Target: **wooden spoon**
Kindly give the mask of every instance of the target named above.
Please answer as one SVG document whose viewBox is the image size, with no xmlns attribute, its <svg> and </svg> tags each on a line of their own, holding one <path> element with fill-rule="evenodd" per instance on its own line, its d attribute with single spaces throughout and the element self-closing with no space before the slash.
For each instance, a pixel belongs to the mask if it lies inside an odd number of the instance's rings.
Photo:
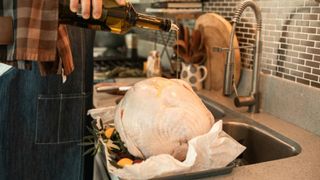
<svg viewBox="0 0 320 180">
<path fill-rule="evenodd" d="M 184 40 L 184 28 L 183 24 L 179 24 L 179 27 L 180 31 L 178 33 L 178 40 Z"/>
<path fill-rule="evenodd" d="M 177 40 L 175 44 L 173 45 L 173 49 L 178 56 L 179 57 L 181 57 L 182 58 L 184 62 L 189 63 L 190 63 L 191 59 L 192 58 L 188 55 L 187 46 L 183 40 Z"/>
<path fill-rule="evenodd" d="M 188 50 L 186 43 L 185 44 L 184 40 L 177 40 L 173 46 L 173 48 L 175 51 L 176 53 L 178 49 L 180 53 L 182 50 L 183 53 L 187 53 L 187 48 Z"/>
<path fill-rule="evenodd" d="M 184 28 L 184 41 L 187 47 L 186 51 L 187 50 L 188 53 L 190 49 L 189 48 L 189 40 L 190 36 L 189 33 L 189 29 L 186 25 Z"/>
<path fill-rule="evenodd" d="M 201 51 L 197 51 L 199 52 L 193 53 L 191 60 L 192 63 L 197 64 L 203 63 L 203 61 L 206 55 L 205 56 L 205 52 Z"/>
<path fill-rule="evenodd" d="M 201 34 L 199 30 L 194 30 L 192 33 L 191 45 L 191 49 L 193 52 L 197 52 L 200 48 L 201 42 Z"/>
</svg>

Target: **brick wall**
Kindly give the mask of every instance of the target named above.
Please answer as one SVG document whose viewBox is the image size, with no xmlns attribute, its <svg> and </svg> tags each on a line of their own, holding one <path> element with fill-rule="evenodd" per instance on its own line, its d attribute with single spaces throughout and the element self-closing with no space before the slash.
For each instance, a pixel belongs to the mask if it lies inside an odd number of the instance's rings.
<svg viewBox="0 0 320 180">
<path fill-rule="evenodd" d="M 319 2 L 312 0 L 287 0 L 283 1 L 273 0 L 257 0 L 258 5 L 261 6 L 263 23 L 262 33 L 263 47 L 261 68 L 264 73 L 287 79 L 299 83 L 318 88 L 320 88 L 320 7 Z M 254 15 L 249 7 L 244 13 L 237 28 L 237 36 L 241 46 L 254 43 L 254 31 L 255 22 Z M 239 0 L 211 0 L 204 3 L 204 12 L 214 12 L 221 15 L 230 21 L 237 7 L 241 1 Z M 241 50 L 242 64 L 243 68 L 252 68 L 252 54 L 251 50 Z"/>
</svg>

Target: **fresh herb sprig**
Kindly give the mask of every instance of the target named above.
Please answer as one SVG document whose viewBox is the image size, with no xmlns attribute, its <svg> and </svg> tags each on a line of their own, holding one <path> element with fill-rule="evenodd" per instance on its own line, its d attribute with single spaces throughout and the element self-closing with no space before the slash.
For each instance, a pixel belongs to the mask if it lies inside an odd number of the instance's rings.
<svg viewBox="0 0 320 180">
<path fill-rule="evenodd" d="M 84 137 L 83 142 L 79 144 L 85 146 L 93 146 L 88 149 L 87 149 L 83 155 L 87 155 L 90 154 L 94 156 L 95 155 L 99 152 L 102 151 L 102 152 L 106 151 L 104 144 L 105 145 L 106 145 L 108 153 L 109 158 L 108 160 L 112 166 L 116 167 L 117 168 L 123 168 L 116 163 L 123 158 L 127 158 L 131 159 L 135 162 L 140 162 L 143 160 L 142 159 L 135 157 L 129 153 L 129 152 L 123 141 L 122 141 L 118 132 L 114 129 L 114 130 L 111 135 L 108 135 L 111 137 L 107 137 L 106 133 L 105 133 L 108 128 L 114 128 L 114 125 L 110 124 L 106 125 L 104 125 L 101 119 L 97 120 L 93 120 L 91 124 L 92 127 L 87 127 L 87 128 L 90 133 L 90 135 Z"/>
<path fill-rule="evenodd" d="M 83 142 L 80 143 L 80 145 L 85 146 L 92 146 L 84 152 L 83 156 L 90 154 L 93 156 L 97 154 L 99 151 L 103 150 L 103 145 L 101 141 L 102 139 L 103 141 L 103 142 L 107 143 L 107 138 L 102 137 L 105 136 L 104 133 L 104 128 L 103 123 L 101 119 L 98 120 L 93 120 L 91 123 L 91 127 L 87 127 L 87 129 L 90 133 L 90 135 L 83 137 Z M 100 127 L 97 126 L 97 122 L 98 122 Z"/>
</svg>

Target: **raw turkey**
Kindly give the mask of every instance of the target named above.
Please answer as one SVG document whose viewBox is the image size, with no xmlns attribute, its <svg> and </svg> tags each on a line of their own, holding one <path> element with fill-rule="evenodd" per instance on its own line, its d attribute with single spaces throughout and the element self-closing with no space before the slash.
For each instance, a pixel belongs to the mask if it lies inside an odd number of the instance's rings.
<svg viewBox="0 0 320 180">
<path fill-rule="evenodd" d="M 169 154 L 181 161 L 185 159 L 188 147 L 188 140 L 200 135 L 205 134 L 210 130 L 214 123 L 214 118 L 202 102 L 199 97 L 195 94 L 190 85 L 180 80 L 173 80 L 157 77 L 142 81 L 136 84 L 127 92 L 125 96 L 116 108 L 115 119 L 115 126 L 121 138 L 126 145 L 130 153 L 136 157 L 147 158 L 154 155 L 165 154 Z"/>
</svg>

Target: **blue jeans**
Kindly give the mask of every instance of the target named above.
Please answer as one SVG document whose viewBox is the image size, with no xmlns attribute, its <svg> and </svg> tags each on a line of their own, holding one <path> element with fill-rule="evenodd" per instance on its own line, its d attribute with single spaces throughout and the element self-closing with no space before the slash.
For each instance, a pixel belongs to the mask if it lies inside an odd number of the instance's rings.
<svg viewBox="0 0 320 180">
<path fill-rule="evenodd" d="M 87 135 L 86 126 L 90 125 L 90 120 L 86 113 L 88 109 L 92 108 L 93 64 L 93 47 L 94 33 L 90 31 L 75 27 L 69 27 L 69 33 L 74 58 L 75 70 L 67 79 L 63 85 L 61 75 L 53 75 L 42 77 L 39 75 L 37 64 L 33 63 L 33 71 L 25 71 L 13 69 L 0 76 L 0 180 L 75 180 L 92 179 L 92 157 L 83 155 L 85 148 L 79 145 L 83 137 Z"/>
</svg>

